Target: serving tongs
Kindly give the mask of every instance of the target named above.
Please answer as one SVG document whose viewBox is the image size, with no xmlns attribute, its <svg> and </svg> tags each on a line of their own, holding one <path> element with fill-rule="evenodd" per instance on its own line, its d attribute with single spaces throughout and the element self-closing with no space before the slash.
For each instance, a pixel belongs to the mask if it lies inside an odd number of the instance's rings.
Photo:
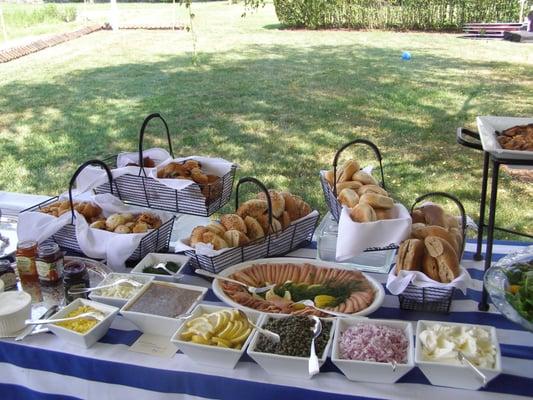
<svg viewBox="0 0 533 400">
<path fill-rule="evenodd" d="M 215 274 L 209 272 L 201 269 L 195 269 L 195 274 L 201 275 L 212 278 L 230 282 L 244 287 L 252 294 L 259 294 L 267 292 L 276 286 L 275 284 L 268 285 L 263 287 L 258 287 L 250 286 L 242 282 L 229 278 Z"/>
</svg>

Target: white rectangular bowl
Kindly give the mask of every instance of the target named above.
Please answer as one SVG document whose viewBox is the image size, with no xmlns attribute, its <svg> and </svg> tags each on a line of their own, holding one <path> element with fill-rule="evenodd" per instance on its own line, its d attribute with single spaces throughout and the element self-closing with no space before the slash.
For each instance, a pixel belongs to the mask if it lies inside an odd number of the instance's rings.
<svg viewBox="0 0 533 400">
<path fill-rule="evenodd" d="M 483 149 L 486 151 L 491 153 L 498 157 L 522 160 L 533 160 L 533 151 L 509 150 L 502 148 L 497 139 L 495 131 L 500 131 L 519 125 L 524 125 L 533 123 L 533 118 L 502 117 L 496 116 L 478 116 L 477 121 L 478 129 Z"/>
<path fill-rule="evenodd" d="M 208 288 L 184 284 L 165 282 L 158 282 L 152 281 L 127 302 L 120 311 L 122 315 L 133 323 L 144 333 L 153 334 L 170 338 L 177 330 L 183 321 L 178 319 L 151 314 L 143 313 L 132 311 L 128 311 L 128 308 L 149 288 L 151 284 L 164 284 L 191 290 L 199 292 L 199 296 L 188 309 L 183 312 L 186 313 L 190 312 L 197 304 L 201 302 L 207 292 Z"/>
<path fill-rule="evenodd" d="M 367 319 L 342 318 L 337 321 L 333 343 L 331 360 L 338 367 L 349 380 L 379 383 L 394 383 L 407 373 L 415 366 L 414 361 L 414 350 L 413 329 L 410 321 Z M 359 323 L 375 325 L 384 325 L 389 327 L 402 329 L 405 333 L 408 340 L 407 362 L 402 364 L 398 363 L 394 372 L 391 364 L 387 363 L 344 359 L 340 357 L 340 347 L 339 342 L 342 334 L 346 329 Z"/>
<path fill-rule="evenodd" d="M 118 308 L 86 299 L 78 298 L 52 316 L 51 319 L 67 317 L 68 314 L 73 311 L 82 306 L 88 306 L 98 310 L 106 314 L 105 318 L 84 334 L 79 333 L 63 327 L 53 324 L 48 324 L 47 327 L 56 335 L 67 342 L 87 348 L 89 348 L 106 334 L 112 322 L 119 310 Z"/>
<path fill-rule="evenodd" d="M 417 322 L 416 337 L 415 362 L 430 382 L 432 385 L 450 387 L 462 389 L 478 390 L 483 386 L 481 378 L 467 366 L 463 365 L 457 365 L 431 361 L 424 361 L 422 357 L 422 344 L 419 338 L 420 333 L 429 326 L 436 324 L 447 326 L 459 326 L 478 327 L 489 331 L 491 335 L 492 341 L 496 349 L 496 354 L 495 367 L 490 369 L 486 368 L 479 368 L 480 371 L 484 373 L 487 378 L 487 383 L 489 382 L 501 373 L 501 354 L 495 327 L 490 326 L 470 324 L 466 324 L 436 321 L 429 321 L 421 320 Z"/>
<path fill-rule="evenodd" d="M 131 273 L 147 276 L 153 277 L 155 280 L 171 282 L 178 282 L 177 278 L 173 276 L 147 273 L 142 272 L 145 267 L 163 262 L 167 262 L 172 261 L 181 264 L 181 267 L 178 269 L 177 274 L 181 274 L 184 268 L 190 260 L 190 257 L 178 254 L 154 253 L 148 253 L 131 271 Z"/>
<path fill-rule="evenodd" d="M 247 350 L 247 354 L 267 372 L 273 375 L 281 375 L 287 377 L 291 377 L 303 379 L 308 379 L 313 378 L 309 375 L 308 368 L 308 358 L 302 357 L 290 356 L 259 352 L 255 350 L 260 334 L 257 330 L 253 336 Z M 335 330 L 336 320 L 331 318 L 332 324 L 329 340 L 322 355 L 319 359 L 319 366 L 323 365 L 329 353 Z M 276 319 L 287 318 L 290 316 L 284 315 L 265 315 L 257 326 L 263 327 L 269 319 Z"/>
<path fill-rule="evenodd" d="M 152 281 L 154 278 L 145 274 L 144 275 L 127 273 L 119 273 L 113 272 L 109 274 L 98 284 L 99 286 L 108 284 L 117 279 L 125 278 L 128 279 L 133 279 L 145 285 Z M 90 299 L 98 302 L 120 308 L 126 304 L 129 298 L 112 297 L 104 296 L 96 294 L 97 291 L 94 291 L 89 294 Z M 139 289 L 142 290 L 142 287 Z"/>
<path fill-rule="evenodd" d="M 198 344 L 188 341 L 180 340 L 181 333 L 187 328 L 184 322 L 170 340 L 186 355 L 193 360 L 201 364 L 211 365 L 227 369 L 233 369 L 236 365 L 252 339 L 254 330 L 250 334 L 240 350 L 236 349 L 231 349 L 214 346 Z M 200 304 L 196 306 L 193 312 L 193 316 L 188 321 L 205 313 L 211 313 L 225 309 L 230 310 L 233 308 L 220 306 L 213 306 Z M 251 322 L 258 324 L 263 317 L 260 313 L 245 312 Z"/>
</svg>

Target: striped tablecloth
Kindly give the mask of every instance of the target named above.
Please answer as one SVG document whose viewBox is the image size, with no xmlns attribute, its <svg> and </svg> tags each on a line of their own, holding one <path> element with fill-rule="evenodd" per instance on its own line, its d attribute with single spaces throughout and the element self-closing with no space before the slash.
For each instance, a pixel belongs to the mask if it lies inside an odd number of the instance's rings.
<svg viewBox="0 0 533 400">
<path fill-rule="evenodd" d="M 397 297 L 388 294 L 382 307 L 370 317 L 409 320 L 428 319 L 491 325 L 496 326 L 501 347 L 503 372 L 482 391 L 470 391 L 431 386 L 418 368 L 414 369 L 394 385 L 376 384 L 349 381 L 329 360 L 321 369 L 321 373 L 309 381 L 268 375 L 245 354 L 234 370 L 229 370 L 198 365 L 179 352 L 169 360 L 128 351 L 128 347 L 142 334 L 130 323 L 121 317 L 117 317 L 107 335 L 98 343 L 87 350 L 64 343 L 52 334 L 43 334 L 29 337 L 21 344 L 9 339 L 0 340 L 0 399 L 56 399 L 60 398 L 99 399 L 146 399 L 207 398 L 236 400 L 252 398 L 257 400 L 290 399 L 290 400 L 368 398 L 403 399 L 494 399 L 531 398 L 533 394 L 533 335 L 508 320 L 493 309 L 486 313 L 477 311 L 477 302 L 481 295 L 483 262 L 472 262 L 474 243 L 468 243 L 463 263 L 474 279 L 474 287 L 465 295 L 457 293 L 450 316 L 399 311 Z M 494 249 L 495 260 L 526 244 L 517 242 L 497 242 Z M 290 254 L 294 257 L 316 258 L 316 250 L 314 244 L 309 247 Z M 187 276 L 188 282 L 207 286 L 207 282 L 197 277 Z M 205 303 L 218 304 L 218 300 L 210 290 Z M 387 275 L 370 274 L 384 284 Z"/>
</svg>

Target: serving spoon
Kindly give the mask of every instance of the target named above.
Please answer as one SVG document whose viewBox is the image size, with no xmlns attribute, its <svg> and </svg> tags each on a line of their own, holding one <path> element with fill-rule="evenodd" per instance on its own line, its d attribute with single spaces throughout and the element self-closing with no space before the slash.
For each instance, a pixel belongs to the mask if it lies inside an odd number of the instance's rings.
<svg viewBox="0 0 533 400">
<path fill-rule="evenodd" d="M 342 313 L 317 307 L 314 302 L 313 300 L 307 299 L 305 300 L 301 300 L 293 304 L 302 304 L 308 307 L 314 308 L 315 309 L 319 311 L 333 316 L 347 318 L 351 318 L 368 319 L 367 317 L 361 316 Z"/>
<path fill-rule="evenodd" d="M 280 342 L 280 338 L 279 334 L 276 333 L 258 326 L 248 319 L 248 317 L 242 310 L 238 310 L 239 313 L 243 319 L 247 320 L 249 324 L 253 327 L 260 333 L 268 337 L 274 341 L 274 343 L 278 343 Z"/>
<path fill-rule="evenodd" d="M 51 319 L 27 320 L 25 322 L 26 325 L 33 325 L 46 324 L 62 322 L 74 320 L 82 318 L 90 319 L 94 319 L 98 321 L 102 321 L 105 317 L 105 314 L 97 311 L 82 313 L 76 316 L 72 317 L 61 318 Z"/>
<path fill-rule="evenodd" d="M 321 334 L 322 330 L 322 324 L 320 319 L 315 316 L 311 316 L 311 318 L 315 323 L 311 329 L 313 332 L 313 336 L 311 341 L 310 358 L 309 356 L 308 367 L 309 375 L 312 376 L 316 375 L 320 371 L 319 361 L 315 349 L 315 339 Z"/>
<path fill-rule="evenodd" d="M 79 288 L 69 289 L 69 294 L 78 294 L 87 293 L 95 290 L 102 289 L 110 287 L 124 283 L 128 284 L 134 287 L 139 287 L 143 285 L 145 283 L 141 283 L 131 279 L 125 278 L 121 278 L 110 284 L 103 285 L 97 286 L 90 288 Z"/>
<path fill-rule="evenodd" d="M 166 272 L 171 276 L 175 277 L 175 278 L 179 279 L 183 278 L 183 275 L 176 272 L 173 272 L 167 268 L 165 263 L 160 263 L 158 264 L 153 266 L 154 269 L 158 269 L 162 270 Z"/>
<path fill-rule="evenodd" d="M 483 384 L 483 387 L 485 387 L 487 383 L 487 378 L 470 360 L 462 351 L 458 351 L 457 354 L 457 359 L 464 365 L 466 364 L 469 368 L 473 370 L 482 380 Z"/>
<path fill-rule="evenodd" d="M 245 287 L 250 293 L 255 294 L 259 294 L 264 293 L 270 290 L 276 286 L 275 284 L 268 285 L 263 287 L 258 287 L 250 286 L 242 282 L 215 274 L 209 272 L 201 269 L 195 269 L 195 273 L 201 275 L 212 278 L 227 281 Z"/>
</svg>

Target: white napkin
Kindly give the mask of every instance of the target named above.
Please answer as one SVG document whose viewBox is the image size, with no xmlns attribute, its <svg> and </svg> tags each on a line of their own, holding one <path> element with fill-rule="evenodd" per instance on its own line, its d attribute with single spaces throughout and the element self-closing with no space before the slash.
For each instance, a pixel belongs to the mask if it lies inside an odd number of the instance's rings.
<svg viewBox="0 0 533 400">
<path fill-rule="evenodd" d="M 71 222 L 71 211 L 67 212 L 58 217 L 40 212 L 34 211 L 30 211 L 19 214 L 17 226 L 17 234 L 19 242 L 30 240 L 34 240 L 40 243 L 41 242 L 47 239 L 57 232 L 64 226 Z"/>
<path fill-rule="evenodd" d="M 336 249 L 336 261 L 345 261 L 360 254 L 366 249 L 372 247 L 383 247 L 393 244 L 398 244 L 409 237 L 411 229 L 412 220 L 408 211 L 402 204 L 395 203 L 393 210 L 397 218 L 364 223 L 354 222 L 349 215 L 350 210 L 347 206 L 342 206 L 341 214 L 339 219 L 338 232 L 338 237 Z"/>
<path fill-rule="evenodd" d="M 392 294 L 397 295 L 402 293 L 411 282 L 414 286 L 421 287 L 448 288 L 454 287 L 460 290 L 465 294 L 468 287 L 471 287 L 471 278 L 467 270 L 460 266 L 461 274 L 450 283 L 443 283 L 432 280 L 425 273 L 418 271 L 413 271 L 401 270 L 397 277 L 395 269 L 393 267 L 389 273 L 386 285 L 387 288 Z"/>
<path fill-rule="evenodd" d="M 143 150 L 143 157 L 149 157 L 154 161 L 156 166 L 171 159 L 171 156 L 167 150 L 160 148 L 152 148 Z M 126 166 L 131 163 L 139 164 L 139 152 L 125 152 L 118 154 L 116 164 L 118 169 Z M 147 169 L 145 166 L 145 170 Z"/>
</svg>

